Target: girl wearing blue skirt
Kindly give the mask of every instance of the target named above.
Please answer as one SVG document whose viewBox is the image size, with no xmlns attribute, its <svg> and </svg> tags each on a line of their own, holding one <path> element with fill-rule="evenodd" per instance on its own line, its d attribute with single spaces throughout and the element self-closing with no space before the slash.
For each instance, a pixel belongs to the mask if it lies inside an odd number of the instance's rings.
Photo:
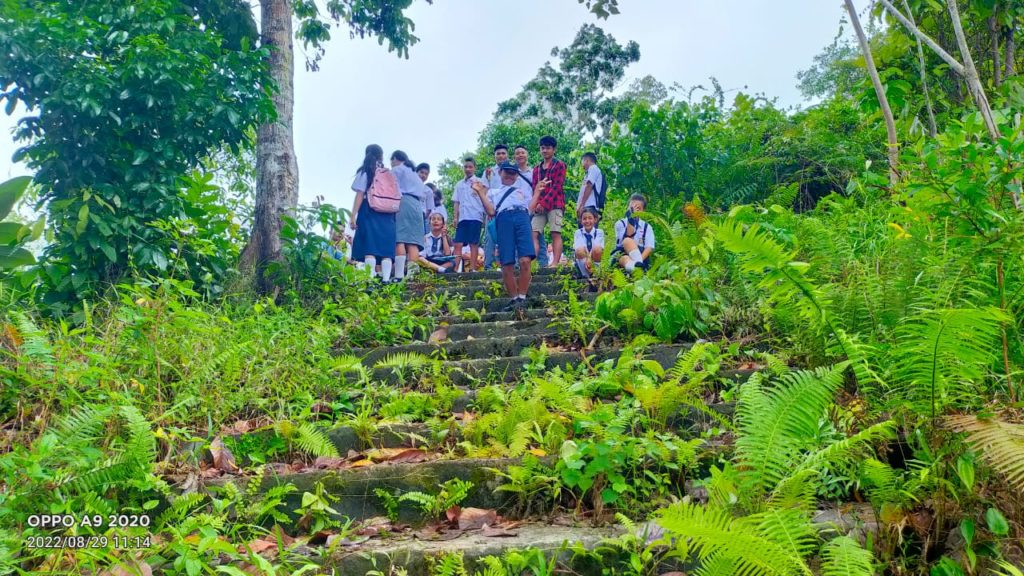
<svg viewBox="0 0 1024 576">
<path fill-rule="evenodd" d="M 352 247 L 352 260 L 363 261 L 373 277 L 379 259 L 381 267 L 381 279 L 385 282 L 390 282 L 396 246 L 396 214 L 379 213 L 371 209 L 365 198 L 366 192 L 372 185 L 376 170 L 383 167 L 383 151 L 380 146 L 373 144 L 366 147 L 363 163 L 358 169 L 352 186 L 355 196 L 351 226 L 355 231 Z"/>
</svg>

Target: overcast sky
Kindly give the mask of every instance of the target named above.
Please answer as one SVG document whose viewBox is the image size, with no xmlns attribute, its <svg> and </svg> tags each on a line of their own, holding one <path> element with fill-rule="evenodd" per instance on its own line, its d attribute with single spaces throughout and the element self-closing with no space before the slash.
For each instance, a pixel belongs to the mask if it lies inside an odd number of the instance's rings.
<svg viewBox="0 0 1024 576">
<path fill-rule="evenodd" d="M 300 174 L 300 202 L 309 203 L 317 194 L 340 206 L 351 207 L 350 183 L 367 143 L 379 143 L 387 154 L 396 149 L 405 150 L 414 161 L 433 165 L 475 147 L 477 137 L 501 101 L 515 95 L 547 60 L 553 47 L 569 45 L 582 23 L 595 22 L 623 44 L 632 39 L 639 43 L 642 58 L 628 68 L 625 84 L 650 73 L 666 85 L 709 85 L 708 78 L 715 75 L 726 90 L 741 89 L 774 97 L 784 106 L 802 104 L 795 74 L 811 65 L 813 56 L 834 39 L 844 12 L 840 0 L 621 0 L 621 14 L 600 21 L 575 0 L 435 0 L 433 5 L 417 0 L 406 13 L 415 23 L 420 42 L 411 48 L 409 60 L 401 59 L 373 40 L 350 40 L 346 31 L 336 31 L 318 72 L 306 72 L 300 44 L 296 44 L 295 142 Z M 9 162 L 15 147 L 9 135 L 15 118 L 0 114 L 0 179 L 26 173 L 25 167 Z"/>
</svg>

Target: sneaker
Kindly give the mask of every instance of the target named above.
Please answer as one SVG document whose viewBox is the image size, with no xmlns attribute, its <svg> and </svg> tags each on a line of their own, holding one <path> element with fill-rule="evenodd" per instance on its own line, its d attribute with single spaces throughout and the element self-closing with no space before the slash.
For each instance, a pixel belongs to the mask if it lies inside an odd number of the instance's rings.
<svg viewBox="0 0 1024 576">
<path fill-rule="evenodd" d="M 510 312 L 515 311 L 520 300 L 517 298 L 513 298 L 506 306 L 502 308 L 502 312 Z"/>
</svg>

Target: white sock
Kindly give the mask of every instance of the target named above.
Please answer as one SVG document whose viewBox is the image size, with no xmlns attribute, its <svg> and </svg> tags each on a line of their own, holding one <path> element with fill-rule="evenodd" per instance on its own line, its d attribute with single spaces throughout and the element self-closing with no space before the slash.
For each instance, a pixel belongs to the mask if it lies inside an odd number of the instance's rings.
<svg viewBox="0 0 1024 576">
<path fill-rule="evenodd" d="M 635 268 L 636 263 L 632 259 L 625 264 L 624 268 L 626 272 L 632 272 Z"/>
<path fill-rule="evenodd" d="M 412 262 L 408 264 L 407 276 L 411 278 L 417 272 L 419 267 L 417 263 L 416 262 Z"/>
<path fill-rule="evenodd" d="M 579 266 L 581 272 L 585 277 L 589 277 L 590 273 L 586 265 L 586 259 L 577 259 L 576 261 Z"/>
<path fill-rule="evenodd" d="M 396 255 L 395 262 L 394 275 L 396 279 L 404 278 L 406 270 L 407 255 Z"/>
<path fill-rule="evenodd" d="M 364 260 L 365 265 L 370 272 L 372 278 L 376 276 L 376 258 L 373 256 L 366 256 Z"/>
<path fill-rule="evenodd" d="M 381 263 L 381 277 L 385 283 L 391 279 L 392 267 L 393 261 L 388 258 L 384 258 Z"/>
<path fill-rule="evenodd" d="M 643 260 L 642 254 L 639 249 L 632 249 L 628 254 L 631 259 L 636 263 L 641 263 Z"/>
</svg>

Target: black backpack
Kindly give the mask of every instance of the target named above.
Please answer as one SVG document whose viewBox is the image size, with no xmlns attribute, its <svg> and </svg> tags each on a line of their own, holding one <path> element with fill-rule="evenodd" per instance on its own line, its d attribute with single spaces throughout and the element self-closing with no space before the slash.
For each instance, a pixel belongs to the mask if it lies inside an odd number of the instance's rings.
<svg viewBox="0 0 1024 576">
<path fill-rule="evenodd" d="M 595 188 L 594 192 L 595 196 L 596 206 L 599 213 L 603 212 L 606 203 L 607 179 L 602 171 L 601 184 L 599 188 Z"/>
</svg>

